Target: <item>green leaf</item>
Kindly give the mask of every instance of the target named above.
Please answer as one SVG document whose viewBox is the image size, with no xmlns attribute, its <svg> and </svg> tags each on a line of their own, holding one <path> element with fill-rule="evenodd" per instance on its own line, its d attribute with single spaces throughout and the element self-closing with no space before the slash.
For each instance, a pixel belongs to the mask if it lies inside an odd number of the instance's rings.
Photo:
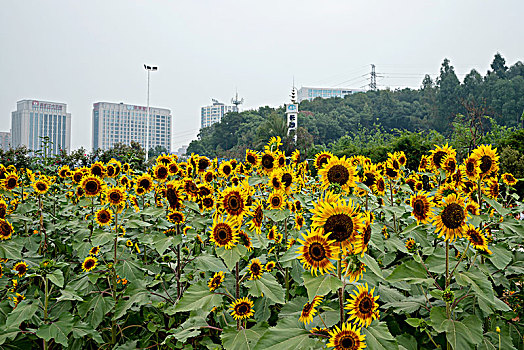
<svg viewBox="0 0 524 350">
<path fill-rule="evenodd" d="M 75 290 L 71 290 L 68 285 L 66 288 L 61 291 L 63 293 L 62 294 L 58 299 L 57 297 L 57 301 L 69 300 L 74 301 L 83 301 L 83 298 L 78 295 Z"/>
<path fill-rule="evenodd" d="M 368 328 L 364 328 L 362 333 L 366 335 L 366 339 L 367 348 L 375 350 L 398 350 L 398 345 L 394 337 L 390 333 L 388 328 L 385 322 L 373 322 Z"/>
<path fill-rule="evenodd" d="M 461 322 L 447 319 L 442 324 L 446 332 L 447 341 L 451 344 L 452 348 L 458 350 L 474 348 L 474 345 L 480 344 L 482 340 L 482 322 L 474 315 L 470 315 Z"/>
<path fill-rule="evenodd" d="M 444 307 L 432 307 L 430 312 L 430 316 L 431 324 L 436 331 L 440 333 L 444 331 L 446 327 L 443 327 L 443 322 L 447 319 L 446 312 Z"/>
<path fill-rule="evenodd" d="M 151 223 L 136 219 L 131 219 L 126 222 L 125 225 L 130 228 L 136 228 L 147 227 L 152 225 L 152 223 Z"/>
<path fill-rule="evenodd" d="M 40 326 L 36 333 L 37 336 L 49 342 L 53 338 L 57 343 L 61 344 L 66 348 L 68 344 L 68 337 L 67 337 L 73 328 L 73 316 L 68 313 L 62 313 L 59 318 L 58 321 L 46 324 Z"/>
<path fill-rule="evenodd" d="M 501 270 L 503 269 L 511 262 L 512 258 L 512 254 L 510 250 L 499 245 L 495 245 L 495 246 L 490 247 L 492 254 L 488 256 L 488 257 L 495 266 L 496 267 Z"/>
<path fill-rule="evenodd" d="M 112 297 L 104 297 L 102 293 L 95 296 L 89 300 L 84 302 L 78 306 L 78 310 L 80 315 L 85 318 L 88 323 L 95 328 L 101 323 L 105 316 L 113 307 L 116 303 Z"/>
<path fill-rule="evenodd" d="M 137 303 L 140 305 L 150 304 L 149 292 L 146 290 L 136 291 L 132 292 L 130 296 L 126 299 L 120 299 L 116 305 L 114 314 L 113 319 L 118 319 L 126 314 L 127 310 L 133 306 L 133 304 Z"/>
<path fill-rule="evenodd" d="M 331 292 L 335 292 L 342 287 L 342 282 L 338 278 L 328 274 L 316 276 L 311 275 L 310 273 L 306 271 L 302 275 L 306 289 L 307 289 L 309 302 L 311 302 L 315 296 L 323 296 Z"/>
<path fill-rule="evenodd" d="M 63 272 L 60 270 L 54 270 L 51 274 L 47 274 L 47 276 L 46 276 L 49 280 L 50 281 L 60 288 L 62 288 L 64 285 L 64 279 Z"/>
<path fill-rule="evenodd" d="M 175 236 L 166 236 L 163 234 L 157 234 L 153 236 L 152 241 L 153 245 L 158 253 L 159 255 L 163 255 L 165 252 L 169 247 L 173 247 L 181 243 L 182 239 L 181 235 Z"/>
<path fill-rule="evenodd" d="M 133 282 L 143 278 L 143 271 L 141 267 L 137 264 L 131 256 L 129 258 L 118 262 L 116 266 L 116 270 L 118 275 L 122 278 L 126 278 L 128 281 Z"/>
<path fill-rule="evenodd" d="M 315 349 L 323 347 L 323 344 L 317 340 L 310 338 L 310 332 L 300 326 L 298 319 L 294 318 L 286 318 L 279 321 L 276 326 L 268 329 L 260 338 L 255 346 L 255 350 L 290 350 L 314 348 Z"/>
<path fill-rule="evenodd" d="M 268 182 L 268 177 L 264 176 L 260 176 L 254 175 L 248 178 L 248 184 L 253 187 L 259 184 L 263 184 Z"/>
<path fill-rule="evenodd" d="M 267 273 L 262 275 L 261 279 L 249 280 L 245 282 L 245 286 L 249 289 L 249 294 L 255 297 L 263 296 L 268 298 L 277 303 L 283 304 L 285 303 L 284 296 L 284 291 L 281 285 L 277 281 L 273 275 Z"/>
<path fill-rule="evenodd" d="M 197 203 L 192 201 L 183 201 L 184 205 L 189 208 L 198 213 L 200 213 L 200 209 Z"/>
<path fill-rule="evenodd" d="M 93 328 L 88 324 L 79 320 L 78 320 L 74 325 L 72 329 L 72 334 L 74 338 L 83 338 L 87 336 L 87 335 L 91 336 L 91 338 L 99 344 L 101 344 L 104 342 L 100 334 Z"/>
<path fill-rule="evenodd" d="M 494 303 L 494 294 L 492 286 L 490 280 L 479 270 L 474 270 L 458 273 L 456 275 L 456 280 L 459 285 L 467 287 L 471 287 L 476 294 L 491 303 Z"/>
<path fill-rule="evenodd" d="M 248 329 L 242 329 L 238 331 L 235 327 L 225 327 L 221 335 L 222 343 L 223 347 L 227 350 L 249 350 L 253 349 L 259 338 L 263 335 L 267 328 L 265 325 L 258 324 Z"/>
<path fill-rule="evenodd" d="M 257 298 L 254 303 L 254 317 L 256 321 L 260 323 L 264 322 L 268 322 L 267 321 L 271 315 L 271 313 L 270 306 L 275 304 L 276 303 L 269 298 L 264 297 L 262 298 Z"/>
<path fill-rule="evenodd" d="M 194 264 L 196 269 L 200 271 L 205 271 L 218 272 L 223 271 L 223 272 L 227 271 L 227 268 L 221 260 L 211 255 L 200 255 L 194 259 Z"/>
<path fill-rule="evenodd" d="M 274 221 L 275 222 L 279 222 L 284 220 L 290 216 L 292 212 L 288 209 L 284 209 L 282 210 L 264 210 L 264 216 Z"/>
<path fill-rule="evenodd" d="M 207 315 L 213 307 L 220 305 L 222 301 L 222 295 L 211 293 L 205 281 L 200 281 L 195 284 L 191 285 L 184 293 L 182 297 L 175 306 L 173 312 L 180 312 L 196 310 L 201 310 L 202 313 Z"/>
<path fill-rule="evenodd" d="M 99 246 L 101 247 L 108 243 L 113 241 L 115 237 L 115 233 L 114 232 L 99 230 L 97 230 L 93 233 L 92 238 L 92 246 Z"/>
<path fill-rule="evenodd" d="M 418 328 L 422 320 L 417 318 L 407 318 L 406 320 L 406 324 L 407 323 L 413 327 Z"/>
<path fill-rule="evenodd" d="M 38 309 L 37 303 L 32 303 L 30 304 L 28 300 L 22 300 L 17 306 L 7 317 L 5 326 L 7 329 L 12 328 L 18 328 L 22 322 L 26 321 L 32 318 L 35 314 Z"/>
<path fill-rule="evenodd" d="M 495 200 L 483 196 L 483 199 L 491 206 L 502 216 L 506 216 L 511 212 L 507 209 L 503 208 L 501 204 Z"/>
<path fill-rule="evenodd" d="M 426 272 L 423 265 L 411 259 L 410 261 L 402 263 L 396 267 L 390 275 L 385 279 L 392 282 L 404 281 L 414 283 L 422 283 L 428 279 Z"/>
<path fill-rule="evenodd" d="M 382 270 L 374 258 L 368 254 L 365 254 L 363 257 L 359 257 L 359 260 L 369 267 L 372 272 L 377 276 L 383 280 L 384 278 L 382 272 Z"/>
<path fill-rule="evenodd" d="M 231 249 L 217 248 L 216 251 L 217 255 L 222 258 L 222 259 L 231 272 L 235 269 L 235 264 L 240 260 L 241 256 L 242 256 L 238 247 L 239 246 L 236 246 Z"/>
</svg>

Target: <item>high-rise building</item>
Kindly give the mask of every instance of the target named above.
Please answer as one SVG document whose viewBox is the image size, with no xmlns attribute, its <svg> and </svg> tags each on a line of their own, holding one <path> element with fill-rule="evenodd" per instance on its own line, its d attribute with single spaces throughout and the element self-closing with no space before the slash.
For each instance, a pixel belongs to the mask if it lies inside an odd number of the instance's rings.
<svg viewBox="0 0 524 350">
<path fill-rule="evenodd" d="M 215 123 L 220 121 L 226 113 L 231 112 L 237 112 L 239 108 L 235 105 L 226 105 L 217 101 L 216 99 L 212 99 L 212 105 L 208 106 L 201 107 L 201 128 L 210 126 Z"/>
<path fill-rule="evenodd" d="M 11 147 L 11 136 L 10 132 L 0 132 L 0 149 L 1 149 L 5 151 L 9 150 Z"/>
<path fill-rule="evenodd" d="M 318 97 L 324 98 L 339 97 L 343 98 L 344 96 L 352 94 L 358 92 L 363 92 L 366 90 L 360 89 L 347 88 L 335 87 L 301 87 L 298 91 L 298 102 L 305 100 L 312 100 Z"/>
<path fill-rule="evenodd" d="M 60 150 L 70 151 L 71 128 L 71 114 L 67 112 L 67 105 L 62 103 L 34 100 L 22 100 L 17 102 L 17 110 L 12 112 L 11 133 L 11 145 L 14 148 L 24 145 L 29 149 L 34 151 L 43 149 L 46 141 L 48 142 L 49 152 L 53 154 L 58 154 Z"/>
<path fill-rule="evenodd" d="M 106 150 L 112 147 L 117 143 L 130 144 L 132 140 L 137 142 L 144 148 L 146 147 L 147 119 L 147 107 L 120 103 L 98 102 L 93 104 L 93 148 L 96 149 L 100 148 Z M 149 140 L 149 149 L 153 148 L 157 146 L 163 146 L 170 153 L 172 119 L 170 110 L 162 108 L 150 107 Z"/>
</svg>

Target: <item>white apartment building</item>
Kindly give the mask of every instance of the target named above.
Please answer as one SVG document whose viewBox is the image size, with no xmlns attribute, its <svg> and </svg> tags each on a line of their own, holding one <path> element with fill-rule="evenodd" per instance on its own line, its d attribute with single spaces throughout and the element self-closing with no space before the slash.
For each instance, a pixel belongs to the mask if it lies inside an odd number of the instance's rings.
<svg viewBox="0 0 524 350">
<path fill-rule="evenodd" d="M 147 115 L 147 107 L 120 103 L 98 102 L 93 104 L 93 148 L 96 149 L 100 148 L 106 150 L 112 147 L 117 143 L 130 144 L 132 140 L 137 142 L 145 149 L 146 145 Z M 170 153 L 172 119 L 170 110 L 162 108 L 150 107 L 149 142 L 149 149 L 153 148 L 157 146 L 164 146 Z"/>
<path fill-rule="evenodd" d="M 1 149 L 5 151 L 9 150 L 11 147 L 11 136 L 10 132 L 0 132 L 0 149 Z"/>
<path fill-rule="evenodd" d="M 62 103 L 34 100 L 22 100 L 17 102 L 17 110 L 12 112 L 11 131 L 11 146 L 14 148 L 24 145 L 31 150 L 42 150 L 46 139 L 48 140 L 50 153 L 54 154 L 58 154 L 62 149 L 69 153 L 70 149 L 71 129 L 71 114 L 67 112 L 67 105 Z"/>
<path fill-rule="evenodd" d="M 201 107 L 201 128 L 204 128 L 210 126 L 215 123 L 220 121 L 226 113 L 231 112 L 237 112 L 238 110 L 237 106 L 233 105 L 226 105 L 223 103 L 221 103 L 214 99 L 212 99 L 212 105 L 208 106 Z"/>
<path fill-rule="evenodd" d="M 339 97 L 343 98 L 344 96 L 352 94 L 358 92 L 363 92 L 366 90 L 360 89 L 349 88 L 335 87 L 301 87 L 298 91 L 298 102 L 306 100 L 312 100 L 318 97 L 324 98 Z"/>
</svg>

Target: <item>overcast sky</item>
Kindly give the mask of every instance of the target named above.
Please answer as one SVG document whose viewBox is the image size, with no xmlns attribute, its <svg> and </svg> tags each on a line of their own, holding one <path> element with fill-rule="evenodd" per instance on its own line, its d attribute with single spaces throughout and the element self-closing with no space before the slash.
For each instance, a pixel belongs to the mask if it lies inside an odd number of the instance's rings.
<svg viewBox="0 0 524 350">
<path fill-rule="evenodd" d="M 508 65 L 524 59 L 522 15 L 524 11 L 524 1 L 434 0 L 395 1 L 387 0 L 302 0 L 298 1 L 278 0 L 250 1 L 216 0 L 164 1 L 98 0 L 81 1 L 61 0 L 36 1 L 22 0 L 2 0 L 0 10 L 0 131 L 9 131 L 11 122 L 11 112 L 16 109 L 16 101 L 23 99 L 39 99 L 65 103 L 72 114 L 72 148 L 92 148 L 92 103 L 102 101 L 146 105 L 147 81 L 143 63 L 158 65 L 160 69 L 151 75 L 151 106 L 170 108 L 173 116 L 172 151 L 196 138 L 200 125 L 200 107 L 211 103 L 211 97 L 229 103 L 236 89 L 245 100 L 242 110 L 266 105 L 279 106 L 288 101 L 293 76 L 297 87 L 315 85 L 360 87 L 366 85 L 371 62 L 377 66 L 379 88 L 418 87 L 425 73 L 436 76 L 445 56 L 450 59 L 461 79 L 474 67 L 484 75 L 497 51 L 504 56 Z"/>
</svg>

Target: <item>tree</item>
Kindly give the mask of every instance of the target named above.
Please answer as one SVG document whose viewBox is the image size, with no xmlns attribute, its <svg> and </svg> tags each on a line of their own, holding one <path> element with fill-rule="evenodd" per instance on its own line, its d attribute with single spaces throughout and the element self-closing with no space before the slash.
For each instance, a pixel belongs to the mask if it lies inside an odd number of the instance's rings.
<svg viewBox="0 0 524 350">
<path fill-rule="evenodd" d="M 505 78 L 506 76 L 506 72 L 508 68 L 505 64 L 505 60 L 501 55 L 501 54 L 497 52 L 494 57 L 493 61 L 491 64 L 491 68 L 493 69 L 493 73 L 499 78 Z M 489 70 L 488 73 L 489 75 Z"/>
</svg>

